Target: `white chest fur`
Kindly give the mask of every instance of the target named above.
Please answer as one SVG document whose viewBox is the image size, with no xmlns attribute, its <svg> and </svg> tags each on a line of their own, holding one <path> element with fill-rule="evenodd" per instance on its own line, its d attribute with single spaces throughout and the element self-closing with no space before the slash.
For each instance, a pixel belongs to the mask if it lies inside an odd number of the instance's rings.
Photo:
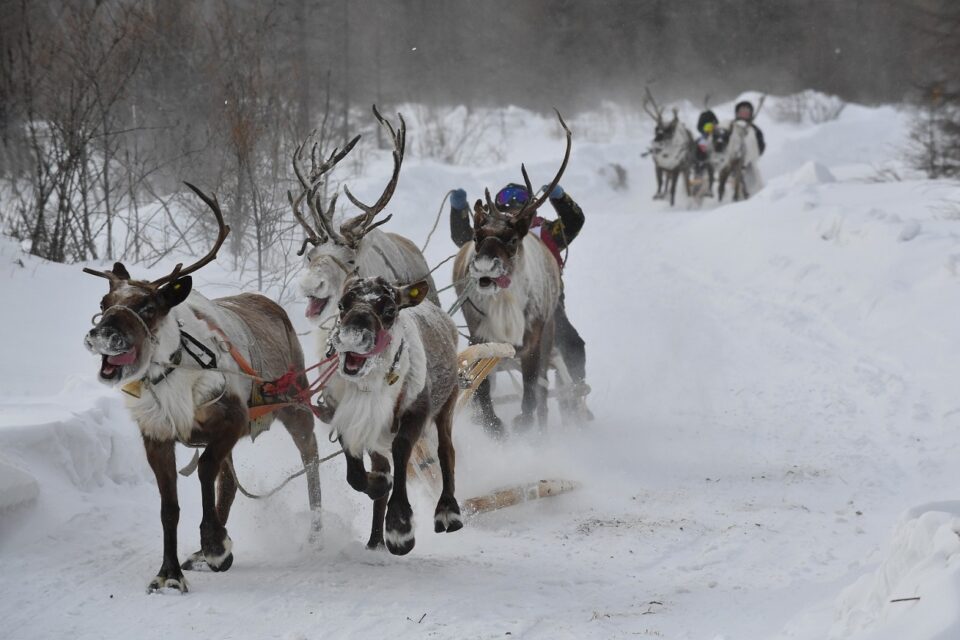
<svg viewBox="0 0 960 640">
<path fill-rule="evenodd" d="M 359 456 L 368 451 L 374 451 L 389 457 L 393 438 L 392 428 L 395 412 L 404 410 L 420 393 L 426 382 L 426 359 L 422 341 L 413 316 L 417 309 L 401 311 L 392 332 L 391 346 L 372 363 L 371 370 L 361 379 L 345 378 L 340 371 L 333 377 L 327 393 L 337 407 L 331 425 L 342 440 L 344 447 L 351 455 Z M 403 349 L 395 370 L 400 378 L 392 385 L 386 378 L 402 343 Z"/>
<path fill-rule="evenodd" d="M 482 314 L 476 335 L 484 341 L 503 342 L 516 346 L 522 345 L 528 316 L 544 317 L 553 311 L 548 306 L 555 304 L 559 289 L 558 275 L 550 271 L 555 259 L 547 253 L 541 241 L 531 233 L 525 237 L 520 261 L 513 273 L 511 286 L 492 295 L 472 295 L 471 300 L 480 310 Z"/>
<path fill-rule="evenodd" d="M 124 401 L 144 436 L 152 439 L 189 441 L 195 426 L 195 418 L 198 408 L 227 392 L 245 399 L 249 393 L 248 383 L 236 376 L 213 371 L 206 371 L 193 366 L 185 355 L 181 365 L 156 384 L 142 383 L 140 397 L 126 396 Z M 190 308 L 194 307 L 205 316 L 216 319 L 221 326 L 226 326 L 226 320 L 218 317 L 218 311 L 210 302 L 198 294 L 192 293 L 188 303 L 176 309 L 157 332 L 159 342 L 152 360 L 153 364 L 147 372 L 147 378 L 157 378 L 166 370 L 166 363 L 158 359 L 159 354 L 171 354 L 179 343 L 181 327 L 204 344 L 222 354 L 218 341 L 206 323 L 198 319 Z M 236 370 L 236 366 L 230 357 L 220 357 L 218 367 L 229 370 Z"/>
</svg>

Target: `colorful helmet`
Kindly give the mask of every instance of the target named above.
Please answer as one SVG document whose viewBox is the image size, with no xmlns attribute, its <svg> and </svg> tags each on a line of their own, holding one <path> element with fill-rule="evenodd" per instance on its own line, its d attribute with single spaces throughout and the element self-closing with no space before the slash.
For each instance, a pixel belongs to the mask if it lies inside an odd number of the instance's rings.
<svg viewBox="0 0 960 640">
<path fill-rule="evenodd" d="M 697 129 L 702 133 L 709 133 L 706 128 L 707 124 L 717 125 L 718 119 L 714 112 L 708 109 L 701 113 L 698 119 Z"/>
</svg>

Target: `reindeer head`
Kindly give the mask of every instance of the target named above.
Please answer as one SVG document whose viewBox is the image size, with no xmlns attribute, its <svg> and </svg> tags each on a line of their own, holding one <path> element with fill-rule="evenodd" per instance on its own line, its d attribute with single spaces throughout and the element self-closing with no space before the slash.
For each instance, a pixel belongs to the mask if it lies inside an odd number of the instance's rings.
<svg viewBox="0 0 960 640">
<path fill-rule="evenodd" d="M 485 190 L 485 205 L 479 198 L 474 205 L 474 252 L 469 265 L 469 274 L 477 281 L 479 293 L 492 295 L 510 286 L 512 277 L 520 261 L 523 242 L 530 228 L 536 211 L 547 199 L 562 177 L 569 159 L 572 135 L 561 115 L 557 112 L 560 123 L 566 134 L 566 151 L 561 165 L 555 177 L 538 198 L 534 198 L 535 193 L 524 165 L 520 166 L 525 186 L 511 184 L 500 191 L 495 200 L 491 198 L 489 189 Z"/>
<path fill-rule="evenodd" d="M 677 130 L 679 122 L 677 111 L 673 110 L 674 116 L 670 122 L 666 123 L 660 120 L 656 123 L 654 131 L 654 145 L 662 145 L 670 141 L 673 137 Z"/>
<path fill-rule="evenodd" d="M 732 127 L 730 125 L 722 126 L 718 124 L 713 129 L 710 135 L 713 152 L 717 154 L 723 154 L 728 148 L 730 141 Z"/>
<path fill-rule="evenodd" d="M 393 332 L 400 310 L 418 305 L 425 299 L 429 291 L 429 284 L 425 281 L 402 287 L 391 286 L 382 276 L 373 278 L 352 278 L 346 283 L 339 301 L 339 323 L 332 336 L 332 343 L 340 358 L 340 372 L 344 377 L 360 378 L 369 374 L 380 360 L 379 356 L 387 350 L 393 339 Z"/>
<path fill-rule="evenodd" d="M 387 205 L 395 190 L 405 149 L 405 122 L 399 114 L 400 128 L 395 131 L 391 124 L 383 118 L 374 105 L 373 112 L 381 127 L 385 129 L 393 143 L 394 170 L 391 178 L 378 201 L 370 207 L 355 198 L 348 188 L 344 188 L 347 198 L 364 213 L 346 221 L 337 228 L 333 219 L 338 194 L 334 193 L 326 207 L 322 204 L 321 191 L 325 185 L 324 176 L 351 151 L 361 136 L 356 136 L 342 150 L 334 149 L 325 162 L 317 163 L 316 131 L 298 148 L 293 157 L 294 170 L 303 188 L 297 199 L 288 194 L 296 218 L 307 232 L 307 237 L 297 255 L 306 254 L 306 268 L 300 280 L 300 290 L 308 300 L 306 315 L 314 324 L 321 325 L 334 316 L 339 294 L 348 277 L 356 272 L 361 243 L 370 231 L 390 220 L 390 215 L 374 223 L 375 218 Z M 308 223 L 299 207 L 305 199 L 310 210 L 314 225 Z M 311 168 L 308 172 L 303 165 L 308 145 L 311 149 Z M 307 244 L 314 245 L 307 251 Z"/>
<path fill-rule="evenodd" d="M 167 362 L 179 347 L 179 330 L 169 312 L 186 299 L 192 288 L 192 278 L 188 275 L 213 260 L 229 232 L 216 198 L 209 198 L 193 185 L 186 183 L 213 210 L 219 225 L 218 237 L 214 247 L 205 257 L 186 268 L 179 263 L 170 274 L 152 282 L 132 279 L 125 266 L 117 261 L 109 272 L 85 268 L 84 272 L 109 280 L 109 291 L 101 301 L 99 318 L 83 340 L 87 349 L 101 358 L 99 381 L 112 385 L 142 378 L 151 364 L 157 362 Z"/>
</svg>

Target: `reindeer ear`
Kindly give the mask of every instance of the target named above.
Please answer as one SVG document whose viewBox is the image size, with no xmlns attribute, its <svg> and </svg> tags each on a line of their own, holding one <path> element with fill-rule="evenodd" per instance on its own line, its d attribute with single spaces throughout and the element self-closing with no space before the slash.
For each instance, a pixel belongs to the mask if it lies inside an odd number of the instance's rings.
<svg viewBox="0 0 960 640">
<path fill-rule="evenodd" d="M 182 303 L 188 296 L 192 288 L 192 278 L 188 275 L 180 278 L 161 287 L 159 293 L 162 303 L 168 310 Z"/>
<path fill-rule="evenodd" d="M 430 290 L 428 282 L 425 280 L 403 287 L 398 290 L 399 298 L 399 305 L 400 309 L 416 306 L 425 300 Z"/>
<path fill-rule="evenodd" d="M 115 262 L 112 269 L 112 273 L 120 280 L 129 280 L 131 277 L 129 273 L 123 264 L 119 262 Z"/>
</svg>

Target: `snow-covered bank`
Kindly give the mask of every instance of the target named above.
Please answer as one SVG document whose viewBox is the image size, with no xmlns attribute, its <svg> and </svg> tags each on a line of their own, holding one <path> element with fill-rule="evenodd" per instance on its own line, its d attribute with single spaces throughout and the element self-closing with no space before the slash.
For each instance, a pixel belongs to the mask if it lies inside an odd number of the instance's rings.
<svg viewBox="0 0 960 640">
<path fill-rule="evenodd" d="M 951 204 L 960 198 L 960 187 L 926 180 L 874 183 L 875 167 L 894 162 L 905 116 L 894 109 L 847 107 L 834 123 L 789 126 L 759 119 L 771 146 L 762 161 L 769 186 L 747 202 L 694 211 L 650 201 L 654 170 L 641 155 L 651 128 L 578 136 L 564 185 L 589 217 L 565 271 L 568 313 L 587 341 L 591 407 L 598 420 L 581 431 L 554 426 L 542 441 L 490 442 L 465 418 L 455 425 L 460 499 L 512 482 L 555 475 L 582 483 L 576 493 L 482 516 L 454 535 L 433 534 L 427 497 L 414 495 L 418 547 L 403 559 L 364 551 L 369 501 L 348 489 L 340 459 L 323 466 L 325 528 L 322 549 L 308 543 L 305 487 L 299 480 L 266 503 L 238 498 L 229 525 L 237 560 L 229 573 L 187 575 L 193 591 L 185 598 L 143 595 L 160 562 L 159 501 L 135 431 L 116 394 L 94 383 L 96 364 L 80 345 L 105 284 L 72 268 L 21 257 L 10 241 L 0 241 L 1 292 L 15 303 L 0 307 L 4 358 L 0 360 L 0 457 L 35 481 L 34 495 L 0 516 L 0 611 L 11 638 L 256 637 L 289 639 L 357 636 L 580 638 L 655 637 L 690 640 L 842 637 L 853 632 L 894 634 L 897 628 L 947 630 L 959 605 L 933 616 L 924 608 L 942 606 L 956 577 L 951 567 L 953 508 L 937 507 L 889 540 L 892 526 L 906 509 L 933 500 L 955 499 L 960 480 L 960 403 L 955 396 L 960 237 Z M 423 243 L 445 190 L 464 186 L 472 198 L 517 177 L 522 158 L 535 181 L 552 175 L 563 149 L 554 120 L 509 112 L 517 124 L 505 164 L 477 169 L 407 161 L 392 206 L 389 226 Z M 277 427 L 236 452 L 239 475 L 254 491 L 272 486 L 298 465 L 296 449 Z M 181 481 L 180 556 L 195 550 L 200 512 L 196 478 Z M 236 276 L 213 264 L 197 274 L 196 287 L 213 295 L 234 291 Z M 379 191 L 389 159 L 373 162 L 354 190 L 362 200 Z M 432 264 L 452 253 L 444 219 L 426 254 Z M 614 191 L 604 173 L 613 162 L 627 169 L 628 189 Z M 881 606 L 882 600 L 915 595 L 922 600 Z M 301 330 L 303 307 L 297 302 L 288 309 Z"/>
</svg>

